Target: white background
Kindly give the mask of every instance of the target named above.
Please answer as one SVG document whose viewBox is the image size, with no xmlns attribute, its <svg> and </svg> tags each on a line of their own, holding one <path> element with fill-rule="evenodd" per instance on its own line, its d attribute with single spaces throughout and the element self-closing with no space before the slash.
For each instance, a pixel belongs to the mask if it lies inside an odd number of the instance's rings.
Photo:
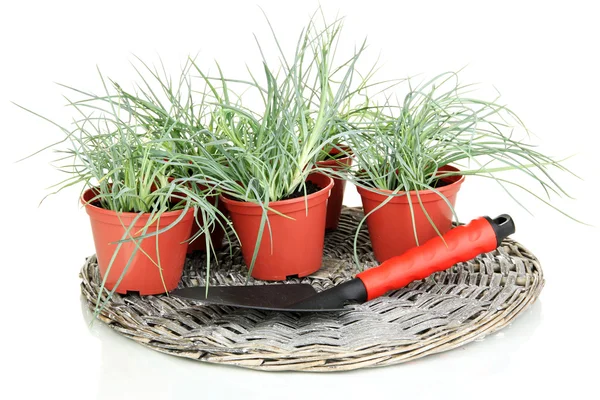
<svg viewBox="0 0 600 400">
<path fill-rule="evenodd" d="M 538 398 L 564 396 L 571 398 L 598 398 L 597 366 L 598 353 L 598 229 L 577 224 L 526 196 L 519 196 L 534 214 L 530 215 L 489 182 L 467 179 L 459 196 L 458 215 L 465 221 L 483 214 L 511 213 L 517 222 L 517 238 L 541 259 L 547 281 L 540 300 L 503 331 L 456 350 L 398 366 L 336 374 L 265 373 L 188 361 L 156 353 L 121 337 L 100 323 L 88 326 L 90 317 L 80 302 L 78 272 L 85 258 L 94 251 L 87 219 L 77 202 L 78 188 L 48 199 L 38 208 L 47 187 L 62 177 L 47 164 L 53 155 L 47 152 L 20 164 L 14 161 L 60 138 L 60 131 L 11 105 L 12 100 L 63 123 L 70 121 L 58 82 L 99 92 L 96 65 L 107 75 L 127 84 L 132 78 L 132 53 L 153 63 L 159 54 L 174 73 L 188 54 L 197 54 L 206 66 L 215 58 L 233 75 L 243 72 L 245 62 L 256 65 L 257 55 L 252 32 L 269 44 L 265 21 L 254 1 L 188 2 L 61 1 L 3 3 L 0 7 L 0 113 L 3 180 L 1 185 L 2 239 L 1 342 L 4 371 L 0 375 L 0 398 L 184 398 L 368 398 Z M 404 77 L 424 72 L 425 76 L 466 66 L 462 81 L 496 85 L 505 100 L 524 120 L 544 152 L 559 157 L 577 154 L 565 163 L 583 179 L 556 175 L 575 200 L 552 198 L 554 204 L 590 224 L 598 227 L 598 121 L 599 103 L 598 14 L 594 2 L 474 2 L 382 1 L 321 1 L 328 16 L 346 15 L 344 41 L 350 46 L 368 36 L 370 61 L 380 54 L 384 67 L 380 77 Z M 313 1 L 260 1 L 284 43 L 291 45 L 317 4 Z M 347 204 L 360 204 L 353 187 L 348 187 Z"/>
</svg>

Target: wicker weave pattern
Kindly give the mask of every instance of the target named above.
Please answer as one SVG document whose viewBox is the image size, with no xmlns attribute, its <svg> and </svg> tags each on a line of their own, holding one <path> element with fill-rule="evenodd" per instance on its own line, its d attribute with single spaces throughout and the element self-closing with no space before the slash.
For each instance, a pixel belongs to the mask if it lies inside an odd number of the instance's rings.
<svg viewBox="0 0 600 400">
<path fill-rule="evenodd" d="M 498 250 L 411 284 L 407 287 L 365 304 L 354 306 L 343 312 L 306 314 L 269 312 L 216 306 L 201 306 L 180 299 L 158 296 L 116 295 L 99 318 L 120 333 L 150 348 L 173 355 L 204 361 L 229 364 L 265 370 L 335 371 L 396 364 L 454 348 L 484 336 L 505 326 L 537 299 L 544 283 L 542 271 L 536 258 L 518 243 L 507 239 Z M 351 278 L 356 272 L 351 259 L 353 234 L 362 215 L 361 210 L 345 208 L 338 231 L 327 234 L 322 270 L 310 277 L 294 281 L 311 283 L 320 291 Z M 226 249 L 219 254 L 219 267 L 213 265 L 210 284 L 244 284 L 246 277 L 240 250 L 235 245 L 231 253 Z M 91 256 L 82 269 L 82 292 L 92 308 L 97 295 L 99 279 L 95 257 Z M 205 277 L 202 255 L 188 259 L 180 287 L 203 285 Z M 366 229 L 359 238 L 360 260 L 367 266 L 375 266 Z M 251 284 L 265 284 L 251 279 Z"/>
</svg>

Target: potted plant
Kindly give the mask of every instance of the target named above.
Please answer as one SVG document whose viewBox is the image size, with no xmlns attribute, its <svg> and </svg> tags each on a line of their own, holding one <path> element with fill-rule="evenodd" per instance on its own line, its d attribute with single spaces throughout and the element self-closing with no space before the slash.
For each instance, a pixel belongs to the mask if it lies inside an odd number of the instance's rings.
<svg viewBox="0 0 600 400">
<path fill-rule="evenodd" d="M 505 189 L 515 185 L 549 204 L 530 189 L 499 176 L 502 171 L 516 170 L 531 178 L 545 190 L 565 194 L 562 189 L 551 176 L 549 169 L 566 170 L 559 162 L 536 151 L 534 147 L 514 137 L 514 127 L 524 129 L 522 122 L 514 113 L 496 100 L 488 101 L 475 98 L 470 95 L 471 85 L 460 84 L 456 73 L 444 73 L 416 87 L 411 86 L 402 103 L 395 108 L 387 104 L 374 114 L 369 112 L 357 125 L 363 125 L 359 134 L 348 137 L 348 144 L 356 160 L 356 167 L 345 176 L 355 183 L 362 199 L 365 216 L 376 259 L 381 262 L 422 243 L 436 235 L 442 235 L 451 228 L 457 194 L 466 176 L 478 176 L 493 179 Z"/>
<path fill-rule="evenodd" d="M 134 68 L 144 85 L 137 85 L 134 92 L 125 90 L 121 85 L 113 82 L 119 107 L 129 114 L 134 115 L 136 120 L 144 129 L 147 137 L 159 142 L 162 146 L 155 146 L 156 150 L 162 148 L 167 151 L 164 161 L 168 163 L 168 174 L 171 180 L 180 178 L 179 182 L 186 182 L 189 189 L 204 198 L 216 208 L 218 218 L 214 221 L 204 221 L 201 213 L 197 213 L 194 220 L 188 248 L 188 254 L 198 251 L 205 251 L 209 248 L 214 249 L 222 248 L 227 223 L 226 210 L 223 203 L 219 201 L 219 194 L 210 180 L 199 182 L 197 178 L 192 182 L 188 179 L 192 171 L 187 164 L 177 162 L 168 158 L 168 151 L 172 150 L 176 153 L 190 155 L 200 155 L 198 148 L 202 148 L 201 154 L 215 162 L 219 162 L 218 155 L 211 151 L 210 137 L 204 133 L 214 128 L 213 114 L 203 95 L 197 102 L 194 92 L 191 71 L 194 62 L 190 58 L 183 66 L 178 79 L 174 80 L 164 71 L 160 72 L 156 67 L 152 68 L 145 62 L 138 58 L 139 65 Z M 77 102 L 78 105 L 104 99 L 88 94 L 87 99 Z"/>
<path fill-rule="evenodd" d="M 76 91 L 87 96 L 83 101 L 69 103 L 80 117 L 74 120 L 74 128 L 65 128 L 34 112 L 27 110 L 59 127 L 65 133 L 65 139 L 46 148 L 56 147 L 64 142 L 70 145 L 58 150 L 57 168 L 70 176 L 58 184 L 56 193 L 69 186 L 82 185 L 81 201 L 90 219 L 100 274 L 102 278 L 101 286 L 109 291 L 103 302 L 100 294 L 96 310 L 97 314 L 115 293 L 137 292 L 142 295 L 165 293 L 177 287 L 182 273 L 194 216 L 201 213 L 206 222 L 214 223 L 219 213 L 206 197 L 211 193 L 190 190 L 186 180 L 171 177 L 172 166 L 164 160 L 156 157 L 156 152 L 168 145 L 170 139 L 168 129 L 150 134 L 136 113 L 125 114 L 123 102 L 128 101 L 117 93 L 99 97 Z"/>
<path fill-rule="evenodd" d="M 349 152 L 348 147 L 342 144 L 329 146 L 321 152 L 317 162 L 316 166 L 324 170 L 340 171 L 349 168 L 352 164 L 352 156 Z M 338 228 L 343 202 L 346 184 L 346 180 L 334 175 L 333 182 L 334 182 L 329 200 L 327 205 L 326 230 L 334 230 Z"/>
<path fill-rule="evenodd" d="M 181 276 L 194 216 L 194 210 L 185 199 L 177 199 L 174 191 L 175 185 L 169 182 L 165 173 L 165 165 L 151 159 L 145 147 L 128 145 L 125 149 L 119 144 L 113 150 L 125 152 L 126 158 L 121 159 L 117 156 L 103 159 L 107 164 L 102 165 L 96 149 L 92 152 L 85 154 L 87 161 L 103 169 L 111 168 L 111 176 L 84 190 L 81 200 L 90 219 L 98 263 L 103 285 L 109 290 L 124 294 L 131 291 L 146 295 L 164 293 L 176 288 Z"/>
<path fill-rule="evenodd" d="M 333 47 L 341 26 L 339 20 L 319 31 L 312 22 L 302 35 L 292 60 L 287 60 L 281 53 L 282 65 L 279 71 L 273 70 L 263 58 L 265 84 L 261 85 L 252 74 L 249 81 L 226 79 L 220 68 L 218 79 L 209 78 L 196 64 L 198 72 L 209 87 L 215 106 L 213 110 L 215 124 L 212 141 L 219 144 L 213 148 L 226 160 L 222 164 L 207 163 L 204 156 L 173 155 L 171 159 L 187 160 L 200 177 L 209 176 L 222 192 L 221 199 L 229 211 L 235 231 L 239 238 L 244 259 L 253 277 L 265 280 L 283 280 L 290 276 L 307 276 L 321 267 L 327 203 L 333 183 L 331 177 L 321 174 L 315 166 L 322 149 L 339 139 L 343 135 L 330 135 L 340 106 L 349 93 L 348 87 L 353 77 L 354 65 L 364 46 L 342 65 L 345 72 L 341 80 L 333 89 L 330 80 L 334 53 Z M 242 104 L 238 91 L 262 100 L 261 108 L 257 111 Z"/>
<path fill-rule="evenodd" d="M 366 116 L 373 112 L 378 107 L 370 105 L 369 98 L 395 86 L 403 80 L 396 80 L 372 81 L 377 69 L 377 61 L 368 71 L 355 87 L 346 94 L 345 99 L 339 106 L 335 123 L 327 134 L 335 139 L 320 152 L 317 158 L 317 166 L 324 171 L 328 171 L 334 180 L 334 184 L 327 208 L 326 230 L 337 230 L 342 208 L 346 182 L 342 177 L 352 164 L 352 153 L 350 148 L 340 140 L 343 139 L 343 133 L 351 134 L 365 125 L 356 127 L 354 122 L 356 118 L 364 122 Z M 335 75 L 343 72 L 338 69 L 331 75 L 329 82 L 341 79 Z M 367 94 L 367 91 L 375 87 L 381 87 L 382 85 L 386 86 L 379 92 Z M 311 104 L 314 93 L 310 93 L 308 100 Z M 359 100 L 360 104 L 356 104 L 356 98 L 364 100 Z"/>
</svg>

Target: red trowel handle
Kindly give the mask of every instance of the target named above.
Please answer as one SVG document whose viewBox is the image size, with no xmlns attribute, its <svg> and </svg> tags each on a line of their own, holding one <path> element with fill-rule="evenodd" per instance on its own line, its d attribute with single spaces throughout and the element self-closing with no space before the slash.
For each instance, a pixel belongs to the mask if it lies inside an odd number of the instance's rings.
<svg viewBox="0 0 600 400">
<path fill-rule="evenodd" d="M 378 267 L 367 270 L 357 275 L 364 285 L 367 293 L 367 300 L 371 300 L 384 294 L 389 291 L 401 288 L 413 281 L 422 279 L 436 272 L 444 270 L 459 262 L 468 261 L 483 253 L 489 252 L 497 248 L 503 239 L 515 231 L 514 221 L 507 215 L 502 215 L 497 218 L 482 217 L 474 220 L 466 225 L 453 228 L 442 237 L 435 237 L 419 247 L 414 248 L 399 256 L 394 257 L 384 262 Z"/>
</svg>

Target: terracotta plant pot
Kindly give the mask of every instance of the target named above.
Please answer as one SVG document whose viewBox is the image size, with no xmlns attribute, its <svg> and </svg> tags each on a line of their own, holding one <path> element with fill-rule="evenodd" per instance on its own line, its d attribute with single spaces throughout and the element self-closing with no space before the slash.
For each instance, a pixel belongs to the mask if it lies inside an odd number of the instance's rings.
<svg viewBox="0 0 600 400">
<path fill-rule="evenodd" d="M 216 222 L 209 233 L 211 242 L 214 249 L 221 249 L 223 246 L 223 241 L 225 234 L 223 227 L 218 223 Z M 197 238 L 189 243 L 187 253 L 190 254 L 196 251 L 206 251 L 206 239 L 204 233 Z M 207 197 L 207 199 L 213 206 L 216 205 L 218 210 L 226 216 L 227 214 L 227 210 L 223 202 L 219 200 L 218 194 L 213 196 Z M 190 238 L 197 234 L 201 229 L 202 220 L 200 212 L 197 216 L 198 222 L 194 218 Z M 225 226 L 225 220 L 220 222 Z"/>
<path fill-rule="evenodd" d="M 217 223 L 216 222 L 212 229 L 209 233 L 211 242 L 214 249 L 221 249 L 223 246 L 223 241 L 225 232 L 222 226 Z M 202 234 L 194 240 L 188 243 L 187 254 L 191 254 L 196 251 L 206 251 L 206 241 L 205 234 Z M 225 215 L 227 215 L 227 211 L 222 201 L 218 201 L 219 195 L 215 194 L 206 198 L 209 203 L 214 206 L 216 205 L 219 211 Z M 197 215 L 198 221 L 194 217 L 190 237 L 194 237 L 197 233 L 203 229 L 203 221 L 200 213 Z M 209 188 L 203 185 L 199 185 L 199 190 L 203 191 Z M 173 182 L 174 178 L 168 178 L 169 182 Z M 183 193 L 177 193 L 180 197 L 184 197 Z M 186 185 L 191 188 L 191 184 Z M 224 224 L 226 221 L 220 221 Z"/>
<path fill-rule="evenodd" d="M 327 201 L 330 195 L 334 180 L 322 174 L 312 173 L 308 179 L 323 189 L 304 197 L 269 203 L 269 207 L 293 219 L 284 217 L 270 211 L 268 213 L 271 235 L 269 233 L 269 225 L 265 225 L 257 256 L 252 273 L 253 277 L 263 280 L 284 280 L 290 276 L 306 276 L 316 271 L 321 267 L 327 206 Z M 250 266 L 257 240 L 263 211 L 261 207 L 255 203 L 238 201 L 221 196 L 231 216 L 233 226 L 240 239 L 242 252 L 246 265 Z M 306 202 L 308 206 L 308 214 L 306 208 Z"/>
<path fill-rule="evenodd" d="M 346 184 L 346 180 L 334 178 L 333 177 L 334 183 L 328 203 L 327 207 L 326 230 L 333 230 L 337 229 L 341 212 Z M 340 158 L 321 161 L 317 162 L 317 166 L 328 168 L 335 170 L 343 169 L 352 165 L 352 157 L 350 156 Z M 340 153 L 340 150 L 335 148 L 330 151 L 330 155 L 334 156 Z"/>
<path fill-rule="evenodd" d="M 416 246 L 408 195 L 393 198 L 385 205 L 367 217 L 367 224 L 375 257 L 380 263 L 394 256 L 399 255 Z M 450 208 L 440 196 L 431 190 L 423 190 L 418 192 L 422 203 L 429 216 L 442 235 L 452 227 L 452 213 Z M 410 200 L 413 209 L 418 240 L 421 244 L 438 235 L 427 218 L 421 207 L 415 191 L 410 191 Z M 447 198 L 454 208 L 457 193 L 464 180 L 464 176 L 453 176 L 442 179 L 448 184 L 436 189 Z M 365 216 L 389 197 L 363 188 L 356 187 L 362 199 Z M 455 167 L 445 166 L 439 171 L 459 171 Z M 392 191 L 382 190 L 390 193 Z"/>
<path fill-rule="evenodd" d="M 140 242 L 140 248 L 135 252 L 136 246 L 133 241 L 124 242 L 115 256 L 118 245 L 114 242 L 122 240 L 127 229 L 139 213 L 118 213 L 114 211 L 104 209 L 88 203 L 95 195 L 94 189 L 88 189 L 83 195 L 81 200 L 90 219 L 100 273 L 103 278 L 106 276 L 108 267 L 114 255 L 114 259 L 106 280 L 105 288 L 112 290 L 123 272 L 131 257 L 131 262 L 116 290 L 117 293 L 125 294 L 129 291 L 138 292 L 142 295 L 158 294 L 175 289 L 178 285 L 183 269 L 188 245 L 185 241 L 189 238 L 193 220 L 193 209 L 189 210 L 180 222 L 168 230 L 155 236 L 144 239 Z M 177 220 L 183 210 L 163 213 L 158 221 L 148 228 L 147 233 L 155 232 L 168 226 Z M 150 214 L 145 214 L 139 217 L 129 232 L 133 236 L 139 235 L 150 218 Z M 162 280 L 161 275 L 158 265 L 162 268 Z"/>
</svg>

